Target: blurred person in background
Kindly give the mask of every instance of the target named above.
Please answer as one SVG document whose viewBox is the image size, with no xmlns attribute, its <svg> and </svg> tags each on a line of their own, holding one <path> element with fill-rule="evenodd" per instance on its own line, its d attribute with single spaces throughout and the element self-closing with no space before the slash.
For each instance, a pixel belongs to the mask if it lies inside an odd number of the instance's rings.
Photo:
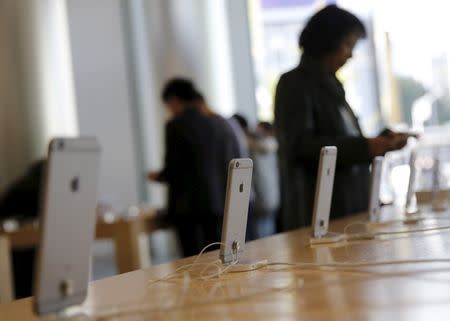
<svg viewBox="0 0 450 321">
<path fill-rule="evenodd" d="M 41 183 L 46 164 L 46 160 L 40 160 L 31 164 L 23 176 L 22 176 L 9 185 L 5 191 L 0 197 L 0 220 L 16 219 L 20 222 L 28 219 L 34 220 L 38 218 L 41 187 Z M 12 255 L 15 297 L 17 299 L 28 297 L 32 295 L 32 289 L 34 269 L 34 264 L 36 252 L 34 247 L 22 248 L 13 250 Z"/>
<path fill-rule="evenodd" d="M 277 155 L 278 147 L 278 143 L 275 137 L 272 124 L 265 122 L 259 122 L 257 126 L 254 134 L 250 136 L 249 145 L 251 157 L 254 163 L 253 174 L 253 184 L 255 192 L 255 214 L 257 238 L 269 236 L 276 232 L 276 219 L 280 204 L 280 193 L 279 172 Z"/>
<path fill-rule="evenodd" d="M 275 121 L 276 133 L 279 144 L 279 153 L 282 187 L 282 214 L 281 221 L 283 231 L 311 224 L 313 203 L 318 162 L 321 148 L 325 146 L 336 146 L 338 150 L 331 211 L 331 219 L 367 210 L 368 204 L 369 164 L 374 157 L 404 147 L 407 141 L 407 135 L 386 130 L 373 139 L 364 137 L 356 117 L 346 100 L 344 88 L 336 77 L 336 73 L 352 56 L 353 50 L 358 40 L 366 36 L 366 30 L 361 21 L 351 13 L 330 4 L 312 16 L 301 33 L 298 44 L 303 53 L 300 63 L 297 67 L 281 76 L 277 86 L 275 98 Z"/>
<path fill-rule="evenodd" d="M 242 158 L 246 158 L 250 157 L 248 137 L 249 135 L 249 128 L 247 119 L 243 116 L 239 114 L 235 114 L 227 120 L 229 123 L 233 130 L 239 145 L 240 157 Z"/>
<path fill-rule="evenodd" d="M 151 172 L 148 176 L 149 180 L 167 183 L 169 188 L 168 213 L 169 220 L 173 223 L 179 237 L 184 256 L 191 256 L 199 253 L 202 248 L 211 243 L 220 241 L 226 188 L 228 164 L 230 160 L 239 156 L 238 144 L 231 128 L 226 120 L 205 109 L 206 103 L 201 94 L 189 79 L 175 78 L 167 82 L 162 92 L 162 99 L 173 118 L 166 124 L 165 133 L 165 157 L 164 168 L 158 172 Z"/>
<path fill-rule="evenodd" d="M 239 158 L 251 158 L 250 149 L 250 140 L 252 135 L 249 127 L 247 119 L 242 115 L 237 113 L 228 119 L 229 123 L 233 129 L 235 135 L 237 139 L 239 147 Z M 255 214 L 255 195 L 254 180 L 252 177 L 252 184 L 249 202 L 248 216 L 247 220 L 246 235 L 246 240 L 249 241 L 254 240 L 258 238 L 257 224 L 257 220 Z"/>
</svg>

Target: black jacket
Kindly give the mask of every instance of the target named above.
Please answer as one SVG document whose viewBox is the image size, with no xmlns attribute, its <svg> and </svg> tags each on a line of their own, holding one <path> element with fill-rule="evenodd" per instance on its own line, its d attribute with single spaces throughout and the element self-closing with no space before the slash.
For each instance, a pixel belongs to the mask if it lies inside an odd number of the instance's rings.
<svg viewBox="0 0 450 321">
<path fill-rule="evenodd" d="M 188 215 L 193 218 L 205 215 L 214 215 L 219 216 L 223 214 L 228 164 L 230 160 L 239 156 L 239 151 L 236 138 L 226 120 L 219 116 L 206 116 L 193 107 L 187 109 L 184 113 L 171 120 L 166 126 L 166 149 L 165 166 L 161 176 L 169 185 L 169 193 L 168 210 L 169 218 L 175 218 L 181 215 Z"/>
<path fill-rule="evenodd" d="M 299 66 L 281 76 L 276 90 L 275 105 L 275 124 L 277 137 L 279 141 L 279 151 L 283 201 L 282 226 L 285 230 L 307 225 L 311 223 L 318 162 L 321 147 L 328 145 L 337 146 L 338 150 L 336 174 L 334 184 L 331 217 L 338 217 L 367 209 L 368 198 L 369 160 L 367 139 L 363 136 L 356 117 L 346 101 L 343 87 L 334 75 L 325 72 L 317 61 L 310 57 L 304 55 Z"/>
<path fill-rule="evenodd" d="M 39 210 L 41 189 L 41 183 L 46 163 L 46 160 L 40 160 L 33 163 L 22 177 L 10 184 L 6 190 L 0 196 L 0 219 L 9 218 L 16 218 L 20 219 L 27 218 L 37 218 Z"/>
</svg>

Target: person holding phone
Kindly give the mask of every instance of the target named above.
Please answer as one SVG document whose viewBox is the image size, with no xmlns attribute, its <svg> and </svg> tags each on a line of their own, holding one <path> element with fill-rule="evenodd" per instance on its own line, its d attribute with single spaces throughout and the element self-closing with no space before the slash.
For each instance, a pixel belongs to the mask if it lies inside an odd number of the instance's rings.
<svg viewBox="0 0 450 321">
<path fill-rule="evenodd" d="M 374 157 L 383 155 L 387 152 L 405 147 L 409 135 L 386 130 L 376 137 L 368 138 L 363 135 L 357 118 L 346 100 L 344 88 L 336 77 L 336 73 L 352 56 L 352 52 L 358 40 L 366 36 L 366 31 L 362 22 L 354 14 L 330 4 L 312 16 L 301 33 L 299 40 L 299 46 L 302 51 L 301 61 L 297 67 L 281 76 L 276 89 L 275 102 L 275 125 L 277 138 L 279 142 L 279 152 L 282 188 L 282 201 L 281 230 L 288 230 L 311 224 L 314 189 L 316 178 L 316 170 L 321 148 L 328 145 L 337 147 L 337 165 L 331 212 L 332 218 L 368 210 L 369 164 Z"/>
</svg>

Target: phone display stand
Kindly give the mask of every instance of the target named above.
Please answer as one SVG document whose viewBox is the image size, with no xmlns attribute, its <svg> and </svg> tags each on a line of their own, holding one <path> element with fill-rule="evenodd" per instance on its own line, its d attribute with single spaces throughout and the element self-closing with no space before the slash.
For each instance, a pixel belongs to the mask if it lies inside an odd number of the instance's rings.
<svg viewBox="0 0 450 321">
<path fill-rule="evenodd" d="M 370 189 L 369 192 L 369 218 L 370 222 L 377 222 L 380 220 L 381 212 L 380 191 L 382 172 L 384 157 L 378 156 L 373 159 L 371 167 Z"/>
<path fill-rule="evenodd" d="M 231 264 L 237 262 L 239 262 L 240 256 L 239 258 L 239 254 L 243 252 L 243 249 L 242 249 L 239 241 L 238 240 L 234 240 L 232 244 L 232 252 L 231 256 L 229 255 L 219 255 L 222 262 L 222 264 Z"/>
<path fill-rule="evenodd" d="M 344 234 L 340 233 L 331 232 L 327 232 L 325 235 L 318 237 L 311 237 L 310 239 L 310 243 L 311 245 L 324 244 L 335 243 L 343 241 L 346 239 Z"/>
<path fill-rule="evenodd" d="M 255 270 L 263 267 L 268 264 L 268 260 L 250 261 L 242 258 L 238 255 L 243 252 L 238 241 L 236 239 L 233 243 L 233 260 L 227 260 L 222 255 L 220 258 L 223 264 L 227 266 L 227 272 L 246 272 Z"/>
<path fill-rule="evenodd" d="M 333 187 L 335 172 L 337 153 L 337 148 L 334 146 L 326 146 L 321 148 L 317 177 L 312 222 L 312 236 L 310 239 L 310 245 L 336 243 L 345 240 L 345 235 L 328 231 L 328 226 L 330 215 L 331 203 L 333 191 Z"/>
<path fill-rule="evenodd" d="M 412 205 L 410 206 L 405 208 L 405 215 L 412 215 L 419 214 L 421 212 L 419 208 L 418 209 L 417 205 L 412 206 Z"/>
<path fill-rule="evenodd" d="M 408 215 L 417 214 L 419 211 L 417 204 L 416 200 L 415 202 L 414 192 L 416 177 L 416 169 L 415 162 L 416 164 L 417 153 L 416 151 L 412 151 L 410 156 L 409 165 L 410 170 L 406 197 L 405 208 L 405 215 Z"/>
<path fill-rule="evenodd" d="M 91 321 L 98 319 L 97 317 L 94 317 L 91 311 L 82 306 L 72 306 L 64 309 L 58 312 L 54 312 L 49 314 L 43 315 L 39 317 L 39 320 L 44 321 L 66 321 L 64 320 L 71 321 Z"/>
<path fill-rule="evenodd" d="M 95 211 L 97 200 L 100 147 L 96 139 L 92 137 L 82 137 L 80 138 L 53 138 L 49 144 L 47 161 L 43 175 L 43 188 L 41 198 L 40 239 L 35 266 L 35 271 L 33 291 L 33 308 L 36 314 L 47 316 L 54 319 L 72 319 L 76 315 L 83 320 L 87 318 L 87 311 L 80 307 L 87 295 L 90 272 L 91 247 L 94 241 L 95 231 Z"/>
<path fill-rule="evenodd" d="M 244 158 L 242 159 L 233 159 L 229 162 L 224 212 L 221 240 L 221 245 L 219 253 L 219 258 L 223 264 L 235 264 L 240 261 L 240 256 L 243 253 L 246 236 L 246 230 L 251 189 L 251 183 L 253 167 L 252 159 Z"/>
</svg>

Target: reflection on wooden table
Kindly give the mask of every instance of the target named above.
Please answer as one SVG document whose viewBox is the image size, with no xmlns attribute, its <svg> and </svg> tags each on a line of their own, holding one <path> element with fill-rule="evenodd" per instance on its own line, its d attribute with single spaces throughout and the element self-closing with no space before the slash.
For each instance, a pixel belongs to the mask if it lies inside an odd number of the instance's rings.
<svg viewBox="0 0 450 321">
<path fill-rule="evenodd" d="M 117 270 L 120 274 L 144 268 L 150 266 L 150 251 L 148 241 L 148 234 L 157 229 L 166 227 L 154 209 L 138 212 L 134 215 L 122 216 L 112 216 L 111 214 L 98 217 L 96 228 L 96 239 L 109 239 L 113 241 L 115 246 L 115 255 Z M 19 225 L 17 222 L 10 221 L 5 224 L 6 229 L 0 230 L 0 251 L 0 256 L 6 257 L 1 261 L 0 270 L 0 281 L 6 280 L 0 286 L 0 292 L 5 293 L 0 296 L 0 302 L 8 302 L 13 295 L 14 290 L 4 284 L 10 284 L 12 278 L 9 253 L 12 249 L 32 247 L 36 246 L 39 242 L 40 235 L 39 230 L 39 225 L 37 221 L 29 221 Z"/>
<path fill-rule="evenodd" d="M 199 279 L 214 273 L 214 267 L 210 264 L 207 271 L 200 264 L 170 276 L 176 269 L 193 262 L 196 258 L 190 258 L 97 281 L 90 284 L 89 296 L 83 307 L 96 311 L 98 320 L 300 320 L 449 320 L 450 311 L 450 228 L 436 231 L 384 235 L 371 240 L 361 240 L 311 247 L 309 243 L 310 229 L 302 229 L 251 242 L 246 245 L 243 261 L 254 262 L 266 259 L 273 264 L 254 271 L 239 273 L 226 273 L 221 276 L 205 280 Z M 36 320 L 31 311 L 31 298 L 0 306 L 0 320 L 17 321 Z M 367 220 L 363 214 L 333 222 L 331 226 L 334 231 L 342 231 L 350 222 Z M 407 225 L 402 229 L 411 230 L 433 226 L 445 227 L 450 224 L 444 220 L 435 220 L 434 224 L 419 222 L 415 225 Z M 218 259 L 218 251 L 212 251 L 201 257 L 198 263 L 211 263 Z M 396 264 L 354 265 L 360 262 L 385 262 L 402 260 Z M 343 263 L 337 266 L 298 265 L 302 262 L 329 264 L 335 262 Z M 355 226 L 349 230 L 351 234 L 363 226 Z M 155 281 L 165 276 L 165 280 Z M 422 263 L 412 262 L 421 259 Z"/>
</svg>

